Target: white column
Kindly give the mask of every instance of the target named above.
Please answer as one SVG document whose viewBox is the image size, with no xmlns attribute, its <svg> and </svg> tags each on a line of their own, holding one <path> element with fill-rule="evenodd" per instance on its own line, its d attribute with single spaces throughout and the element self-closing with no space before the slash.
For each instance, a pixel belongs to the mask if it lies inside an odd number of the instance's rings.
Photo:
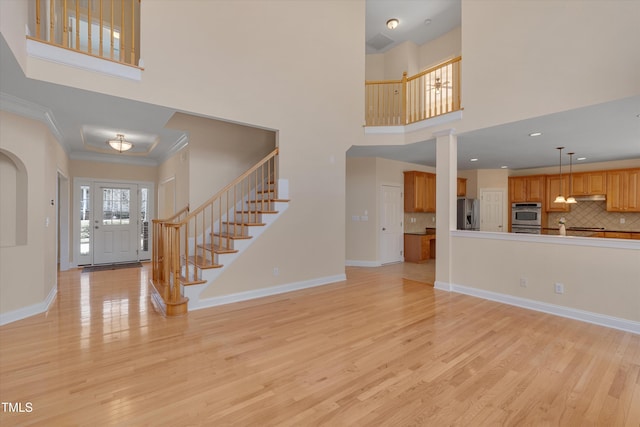
<svg viewBox="0 0 640 427">
<path fill-rule="evenodd" d="M 436 185 L 436 269 L 435 288 L 450 290 L 452 274 L 452 242 L 450 230 L 456 230 L 457 188 L 457 138 L 454 134 L 454 128 L 434 133 L 436 140 L 436 172 L 437 176 Z"/>
</svg>

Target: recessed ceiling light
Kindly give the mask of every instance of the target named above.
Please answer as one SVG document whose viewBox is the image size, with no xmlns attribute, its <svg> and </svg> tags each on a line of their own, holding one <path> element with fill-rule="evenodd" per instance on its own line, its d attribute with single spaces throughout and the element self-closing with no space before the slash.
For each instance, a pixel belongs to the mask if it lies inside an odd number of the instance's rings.
<svg viewBox="0 0 640 427">
<path fill-rule="evenodd" d="M 504 165 L 500 167 L 502 168 L 500 169 L 506 169 L 509 167 L 505 165 Z"/>
<path fill-rule="evenodd" d="M 543 135 L 542 134 L 542 132 L 532 132 L 534 133 L 530 133 L 529 136 L 534 137 Z"/>
<path fill-rule="evenodd" d="M 471 158 L 470 160 L 471 162 L 475 162 L 478 161 L 478 158 Z"/>
<path fill-rule="evenodd" d="M 431 19 L 427 19 L 424 21 L 425 25 L 429 25 L 433 22 L 432 21 Z"/>
<path fill-rule="evenodd" d="M 586 157 L 580 157 L 576 159 L 579 161 L 583 161 L 587 159 Z"/>
<path fill-rule="evenodd" d="M 392 30 L 398 27 L 399 23 L 399 20 L 395 18 L 391 18 L 393 19 L 389 19 L 386 23 L 387 28 L 391 30 Z"/>
</svg>

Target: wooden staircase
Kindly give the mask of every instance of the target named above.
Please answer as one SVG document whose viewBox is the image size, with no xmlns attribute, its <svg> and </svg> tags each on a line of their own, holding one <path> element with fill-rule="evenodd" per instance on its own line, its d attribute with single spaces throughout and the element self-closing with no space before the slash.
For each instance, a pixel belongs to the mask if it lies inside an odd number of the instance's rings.
<svg viewBox="0 0 640 427">
<path fill-rule="evenodd" d="M 277 148 L 270 154 L 198 208 L 180 218 L 175 216 L 166 220 L 154 220 L 153 275 L 151 280 L 152 300 L 157 308 L 167 316 L 186 315 L 190 299 L 197 300 L 201 292 L 259 236 L 279 215 L 287 206 L 288 200 L 278 198 L 278 179 L 276 171 Z"/>
</svg>

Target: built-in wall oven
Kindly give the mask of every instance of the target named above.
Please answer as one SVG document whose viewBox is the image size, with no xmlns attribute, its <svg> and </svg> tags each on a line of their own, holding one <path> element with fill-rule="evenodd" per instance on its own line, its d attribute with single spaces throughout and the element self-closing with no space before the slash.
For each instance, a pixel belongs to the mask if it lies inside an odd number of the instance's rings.
<svg viewBox="0 0 640 427">
<path fill-rule="evenodd" d="M 512 216 L 511 220 L 512 228 L 512 232 L 516 233 L 537 234 L 541 234 L 542 212 L 542 208 L 541 203 L 533 202 L 529 202 L 525 203 L 512 203 Z"/>
</svg>

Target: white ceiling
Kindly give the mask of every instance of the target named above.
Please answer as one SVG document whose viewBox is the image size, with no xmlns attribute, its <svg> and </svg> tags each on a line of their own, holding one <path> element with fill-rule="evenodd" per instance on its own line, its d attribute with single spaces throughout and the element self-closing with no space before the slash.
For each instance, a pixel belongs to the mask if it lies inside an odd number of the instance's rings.
<svg viewBox="0 0 640 427">
<path fill-rule="evenodd" d="M 39 110 L 56 123 L 61 143 L 72 158 L 157 165 L 187 139 L 181 131 L 163 127 L 177 110 L 25 78 L 3 37 L 0 37 L 0 90 L 3 109 L 24 109 Z M 640 96 L 608 104 L 519 122 L 459 135 L 459 169 L 496 168 L 504 166 L 515 169 L 557 165 L 557 145 L 564 145 L 587 159 L 587 163 L 640 157 Z M 366 41 L 380 33 L 393 38 L 393 43 L 386 50 L 405 40 L 412 40 L 417 44 L 422 44 L 460 25 L 460 0 L 367 0 L 366 25 Z M 435 166 L 435 145 L 432 140 L 399 147 L 351 147 L 347 156 L 375 156 Z M 119 154 L 106 148 L 107 135 L 122 133 L 137 146 L 131 154 Z M 384 25 L 389 18 L 398 18 L 401 24 L 392 33 Z M 544 133 L 540 138 L 529 138 L 528 133 L 539 130 Z M 478 158 L 479 162 L 469 163 L 469 158 Z"/>
<path fill-rule="evenodd" d="M 382 53 L 409 39 L 417 45 L 421 45 L 442 35 L 461 25 L 461 0 L 366 0 L 365 42 L 366 41 L 366 54 Z M 391 18 L 399 19 L 399 26 L 392 30 L 387 28 L 386 23 Z M 376 41 L 389 40 L 389 44 L 379 49 L 374 48 Z"/>
</svg>

